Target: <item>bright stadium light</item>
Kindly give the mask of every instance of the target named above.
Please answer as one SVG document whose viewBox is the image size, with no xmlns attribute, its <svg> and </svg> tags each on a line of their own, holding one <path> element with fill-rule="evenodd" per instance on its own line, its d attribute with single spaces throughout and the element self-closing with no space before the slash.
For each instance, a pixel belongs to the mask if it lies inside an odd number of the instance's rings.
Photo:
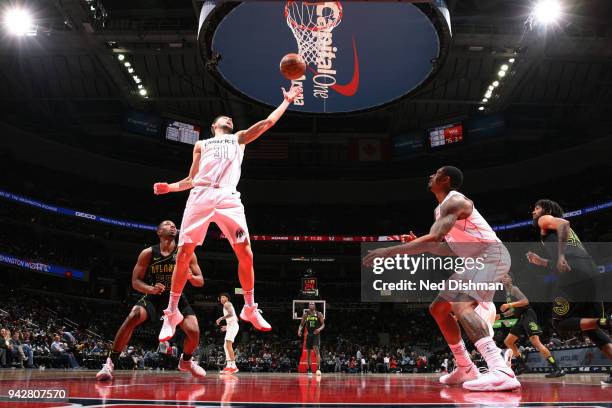
<svg viewBox="0 0 612 408">
<path fill-rule="evenodd" d="M 511 58 L 507 61 L 510 63 L 514 63 L 515 62 L 515 58 Z"/>
<path fill-rule="evenodd" d="M 492 83 L 493 87 L 498 87 L 500 83 L 498 82 L 500 81 L 495 80 L 497 81 L 495 81 Z"/>
<path fill-rule="evenodd" d="M 503 64 L 500 69 L 503 71 L 507 71 L 509 67 L 507 64 Z"/>
<path fill-rule="evenodd" d="M 144 86 L 142 84 L 138 84 L 138 89 L 143 89 Z"/>
<path fill-rule="evenodd" d="M 141 96 L 146 96 L 147 94 L 147 90 L 143 88 L 139 90 L 139 92 Z"/>
<path fill-rule="evenodd" d="M 484 103 L 488 102 L 488 99 L 487 98 L 483 98 L 482 101 Z"/>
<path fill-rule="evenodd" d="M 498 72 L 498 76 L 500 77 L 504 77 L 506 75 L 506 71 L 501 70 Z"/>
<path fill-rule="evenodd" d="M 142 82 L 140 78 L 139 77 L 134 75 L 133 78 L 136 83 L 139 84 Z"/>
<path fill-rule="evenodd" d="M 125 61 L 124 66 L 127 68 L 131 67 L 131 63 L 130 62 L 126 62 Z"/>
<path fill-rule="evenodd" d="M 483 111 L 485 108 L 482 106 L 481 105 L 478 109 L 479 111 Z"/>
<path fill-rule="evenodd" d="M 118 58 L 119 61 L 123 61 L 125 59 L 125 55 L 121 54 L 119 54 L 117 58 Z"/>
<path fill-rule="evenodd" d="M 492 94 L 490 91 L 485 94 L 485 98 L 491 98 Z"/>
<path fill-rule="evenodd" d="M 4 18 L 4 23 L 7 30 L 10 34 L 17 36 L 23 36 L 29 34 L 33 32 L 33 20 L 31 14 L 26 10 L 19 8 L 14 8 L 6 11 Z"/>
<path fill-rule="evenodd" d="M 559 1 L 555 0 L 540 0 L 535 6 L 532 14 L 536 21 L 543 24 L 549 24 L 558 20 L 561 14 L 561 7 Z"/>
<path fill-rule="evenodd" d="M 132 74 L 134 71 L 134 69 L 132 68 L 128 68 L 128 73 Z"/>
</svg>

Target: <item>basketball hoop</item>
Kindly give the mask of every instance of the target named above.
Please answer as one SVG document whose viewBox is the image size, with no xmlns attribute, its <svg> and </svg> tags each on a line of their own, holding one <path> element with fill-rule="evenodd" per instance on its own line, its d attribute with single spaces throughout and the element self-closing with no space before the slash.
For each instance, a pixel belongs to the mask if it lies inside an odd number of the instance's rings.
<svg viewBox="0 0 612 408">
<path fill-rule="evenodd" d="M 316 63 L 330 33 L 340 22 L 342 18 L 342 7 L 339 1 L 287 1 L 285 7 L 285 15 L 289 26 L 298 44 L 298 52 L 307 64 Z"/>
</svg>

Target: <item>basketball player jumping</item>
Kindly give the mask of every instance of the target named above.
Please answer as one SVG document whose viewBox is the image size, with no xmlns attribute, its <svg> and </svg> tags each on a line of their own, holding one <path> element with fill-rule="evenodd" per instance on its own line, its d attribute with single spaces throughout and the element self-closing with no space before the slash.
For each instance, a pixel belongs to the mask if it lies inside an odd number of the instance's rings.
<svg viewBox="0 0 612 408">
<path fill-rule="evenodd" d="M 139 326 L 147 321 L 156 322 L 160 319 L 162 311 L 168 301 L 168 293 L 166 289 L 170 284 L 176 260 L 177 250 L 175 239 L 177 231 L 175 224 L 171 221 L 164 221 L 156 228 L 160 243 L 145 249 L 140 254 L 132 274 L 132 286 L 141 296 L 134 306 L 117 332 L 113 344 L 112 349 L 106 362 L 96 376 L 98 381 L 112 381 L 114 368 L 118 361 L 120 354 L 131 339 L 134 330 Z M 185 317 L 180 325 L 186 336 L 183 351 L 179 364 L 179 370 L 191 372 L 193 376 L 202 377 L 206 375 L 205 370 L 192 360 L 192 353 L 198 345 L 200 336 L 198 322 L 194 312 L 184 295 L 180 297 L 178 306 Z M 190 272 L 187 278 L 193 286 L 201 287 L 204 283 L 203 277 L 193 253 L 188 264 Z"/>
<path fill-rule="evenodd" d="M 462 186 L 463 174 L 457 167 L 444 166 L 430 176 L 428 186 L 430 190 L 435 196 L 439 204 L 434 211 L 435 221 L 428 234 L 413 239 L 409 242 L 392 247 L 378 249 L 369 253 L 364 260 L 364 265 L 372 265 L 376 258 L 387 258 L 402 254 L 418 254 L 426 252 L 444 256 L 480 257 L 484 259 L 484 270 L 468 269 L 462 274 L 455 273 L 450 279 L 494 282 L 498 282 L 510 270 L 510 255 L 490 226 L 474 206 L 473 202 L 457 191 Z M 478 304 L 492 301 L 494 291 L 453 291 L 447 290 L 440 293 L 430 306 L 431 312 L 456 359 L 457 365 L 451 373 L 440 377 L 440 382 L 447 385 L 463 384 L 463 388 L 474 391 L 498 391 L 515 389 L 521 386 L 512 370 L 507 366 L 499 349 L 492 338 L 487 324 L 475 310 Z M 463 342 L 459 323 L 484 358 L 490 370 L 485 374 L 480 376 L 477 368 L 472 361 Z"/>
<path fill-rule="evenodd" d="M 284 101 L 266 119 L 256 123 L 246 130 L 233 133 L 233 120 L 226 116 L 219 116 L 213 121 L 211 129 L 214 137 L 196 142 L 193 152 L 193 159 L 189 174 L 186 178 L 174 183 L 155 183 L 153 187 L 155 194 L 163 194 L 191 189 L 181 224 L 177 260 L 173 275 L 168 306 L 164 313 L 164 322 L 159 337 L 160 341 L 168 340 L 174 335 L 176 326 L 184 319 L 178 308 L 178 303 L 188 277 L 188 266 L 196 246 L 202 244 L 210 223 L 215 222 L 229 241 L 238 259 L 238 275 L 243 290 L 245 304 L 240 314 L 240 318 L 253 324 L 256 329 L 263 331 L 271 330 L 270 324 L 262 317 L 254 300 L 254 280 L 253 257 L 243 205 L 236 187 L 240 178 L 242 161 L 246 144 L 254 141 L 278 121 L 295 98 L 301 94 L 303 88 L 295 86 L 288 91 L 283 90 Z"/>
<path fill-rule="evenodd" d="M 223 305 L 224 315 L 216 320 L 216 324 L 219 326 L 224 319 L 226 321 L 226 325 L 221 328 L 225 333 L 224 348 L 226 359 L 226 366 L 222 371 L 223 374 L 233 374 L 238 372 L 239 370 L 236 365 L 235 360 L 235 356 L 233 348 L 233 344 L 236 336 L 239 330 L 238 320 L 237 319 L 235 310 L 230 300 L 230 296 L 226 293 L 219 294 L 219 302 Z"/>
<path fill-rule="evenodd" d="M 504 341 L 506 345 L 518 362 L 518 367 L 516 374 L 520 374 L 526 370 L 526 364 L 525 357 L 520 351 L 516 345 L 516 343 L 522 335 L 527 335 L 531 344 L 538 350 L 544 359 L 548 362 L 552 369 L 550 373 L 546 374 L 546 378 L 555 378 L 564 376 L 566 374 L 564 370 L 560 369 L 550 351 L 540 340 L 539 335 L 543 333 L 538 323 L 536 314 L 529 304 L 529 300 L 517 286 L 513 285 L 512 277 L 508 275 L 502 279 L 506 293 L 506 302 L 500 306 L 500 311 L 505 318 L 517 318 L 518 320 L 511 329 Z M 507 364 L 513 355 L 508 355 Z"/>
<path fill-rule="evenodd" d="M 316 310 L 316 306 L 314 302 L 309 302 L 308 306 L 308 310 L 305 310 L 300 324 L 298 330 L 298 337 L 301 337 L 305 325 L 307 330 L 306 347 L 308 368 L 307 372 L 310 377 L 312 375 L 311 364 L 311 352 L 314 348 L 317 366 L 316 375 L 321 376 L 320 365 L 320 332 L 324 329 L 325 325 L 323 314 Z"/>
<path fill-rule="evenodd" d="M 557 278 L 554 289 L 552 313 L 553 325 L 558 333 L 562 335 L 580 331 L 589 338 L 608 358 L 612 360 L 612 342 L 610 338 L 603 330 L 612 331 L 612 318 L 604 316 L 603 304 L 585 300 L 596 298 L 597 290 L 595 279 L 599 272 L 595 264 L 575 232 L 570 227 L 570 222 L 563 218 L 563 211 L 560 205 L 553 200 L 542 199 L 536 202 L 532 214 L 534 222 L 534 226 L 538 228 L 541 241 L 548 258 L 544 258 L 532 252 L 526 254 L 530 263 L 557 271 Z M 602 380 L 602 385 L 612 385 L 612 373 L 606 380 Z"/>
</svg>

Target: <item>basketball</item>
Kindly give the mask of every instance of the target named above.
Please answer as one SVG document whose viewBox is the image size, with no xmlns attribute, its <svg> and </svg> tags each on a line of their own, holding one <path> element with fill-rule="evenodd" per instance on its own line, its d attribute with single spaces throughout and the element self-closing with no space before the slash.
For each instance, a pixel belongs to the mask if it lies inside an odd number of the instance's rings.
<svg viewBox="0 0 612 408">
<path fill-rule="evenodd" d="M 293 80 L 298 79 L 304 75 L 306 68 L 306 64 L 303 59 L 299 54 L 293 53 L 289 53 L 283 57 L 280 63 L 280 70 L 283 75 L 286 79 Z"/>
</svg>

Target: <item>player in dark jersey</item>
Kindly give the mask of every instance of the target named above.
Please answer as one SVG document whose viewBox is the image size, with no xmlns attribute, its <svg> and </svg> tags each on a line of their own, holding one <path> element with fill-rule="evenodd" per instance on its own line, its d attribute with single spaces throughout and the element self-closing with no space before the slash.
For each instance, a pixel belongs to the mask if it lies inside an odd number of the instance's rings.
<svg viewBox="0 0 612 408">
<path fill-rule="evenodd" d="M 177 248 L 175 240 L 177 232 L 175 224 L 171 221 L 164 221 L 157 227 L 157 234 L 160 240 L 160 244 L 144 249 L 140 254 L 132 274 L 132 286 L 138 293 L 140 297 L 117 332 L 107 361 L 95 377 L 100 381 L 107 381 L 112 380 L 114 367 L 117 363 L 121 352 L 129 342 L 135 328 L 147 321 L 156 322 L 160 321 L 164 309 L 168 301 L 170 284 L 176 260 Z M 185 318 L 180 325 L 186 336 L 183 351 L 179 363 L 179 370 L 191 372 L 193 376 L 202 377 L 206 375 L 205 371 L 192 358 L 192 354 L 199 342 L 199 325 L 194 312 L 183 294 L 179 302 L 179 307 Z M 200 287 L 204 285 L 203 277 L 194 254 L 189 264 L 191 272 L 189 278 L 190 283 L 194 286 Z"/>
<path fill-rule="evenodd" d="M 590 302 L 584 300 L 594 297 L 597 292 L 595 278 L 598 274 L 597 267 L 576 234 L 570 227 L 570 222 L 563 218 L 563 211 L 559 204 L 551 200 L 543 199 L 536 202 L 532 213 L 535 226 L 539 229 L 541 242 L 547 255 L 546 259 L 532 252 L 526 254 L 530 263 L 558 271 L 554 291 L 552 313 L 554 327 L 559 334 L 564 334 L 581 331 L 610 359 L 612 359 L 612 343 L 609 336 L 602 329 L 612 331 L 612 319 L 605 316 L 602 303 Z M 608 379 L 602 381 L 602 385 L 612 385 L 612 373 Z"/>
<path fill-rule="evenodd" d="M 317 377 L 321 375 L 320 366 L 320 354 L 319 350 L 320 346 L 320 333 L 324 328 L 325 326 L 323 314 L 316 310 L 315 302 L 309 302 L 308 310 L 304 312 L 298 331 L 298 336 L 301 337 L 305 325 L 307 331 L 306 344 L 308 368 L 308 374 L 312 376 L 311 365 L 311 350 L 315 350 L 317 367 L 316 373 Z"/>
<path fill-rule="evenodd" d="M 513 284 L 512 277 L 509 275 L 501 279 L 504 284 L 506 293 L 506 302 L 499 307 L 502 315 L 507 318 L 517 318 L 518 320 L 512 328 L 504 341 L 505 345 L 511 350 L 519 365 L 515 371 L 517 375 L 523 373 L 526 369 L 526 361 L 525 356 L 521 353 L 516 344 L 520 337 L 524 335 L 528 337 L 530 342 L 540 353 L 544 358 L 552 367 L 552 371 L 545 376 L 548 378 L 554 378 L 566 375 L 565 371 L 560 369 L 550 351 L 546 346 L 541 343 L 539 336 L 542 332 L 537 320 L 537 316 L 535 312 L 529 305 L 529 301 L 519 288 Z"/>
</svg>

